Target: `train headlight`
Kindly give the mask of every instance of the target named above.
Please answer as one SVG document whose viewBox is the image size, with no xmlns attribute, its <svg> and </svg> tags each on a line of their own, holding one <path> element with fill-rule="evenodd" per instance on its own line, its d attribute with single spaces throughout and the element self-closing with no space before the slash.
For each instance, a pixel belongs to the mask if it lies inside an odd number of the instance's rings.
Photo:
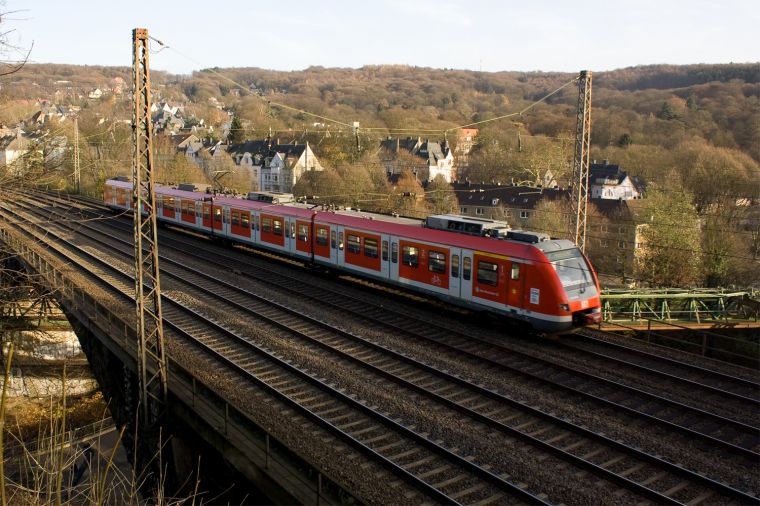
<svg viewBox="0 0 760 506">
<path fill-rule="evenodd" d="M 570 312 L 570 308 L 569 304 L 559 304 L 559 308 L 564 311 L 566 312 Z"/>
</svg>

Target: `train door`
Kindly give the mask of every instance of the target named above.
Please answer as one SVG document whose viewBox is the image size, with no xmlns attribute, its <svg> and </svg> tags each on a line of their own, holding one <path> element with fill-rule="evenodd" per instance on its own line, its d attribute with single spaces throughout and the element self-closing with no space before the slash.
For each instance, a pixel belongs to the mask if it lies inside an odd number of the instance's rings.
<svg viewBox="0 0 760 506">
<path fill-rule="evenodd" d="M 389 276 L 391 280 L 399 281 L 399 242 L 398 238 L 393 236 L 389 236 L 390 249 Z"/>
<path fill-rule="evenodd" d="M 458 298 L 460 297 L 460 288 L 462 269 L 462 250 L 452 248 L 450 251 L 449 294 L 450 296 Z"/>
<path fill-rule="evenodd" d="M 195 225 L 198 226 L 198 225 L 203 223 L 203 203 L 199 201 L 195 203 Z"/>
<path fill-rule="evenodd" d="M 470 250 L 463 250 L 461 252 L 460 262 L 461 262 L 459 283 L 460 287 L 460 298 L 463 300 L 472 300 L 473 286 L 473 282 L 472 278 L 473 274 L 473 252 Z"/>
<path fill-rule="evenodd" d="M 285 247 L 288 252 L 295 255 L 296 247 L 296 218 L 285 218 L 286 228 L 286 234 Z"/>
<path fill-rule="evenodd" d="M 512 260 L 509 273 L 508 283 L 507 304 L 510 306 L 522 308 L 523 307 L 524 285 L 527 264 L 522 264 Z M 537 293 L 535 296 L 538 299 Z M 532 293 L 530 297 L 534 296 Z"/>
<path fill-rule="evenodd" d="M 344 228 L 338 225 L 331 233 L 332 242 L 335 247 L 336 259 L 336 263 L 340 268 L 345 266 L 344 250 L 345 242 L 344 232 Z"/>
<path fill-rule="evenodd" d="M 381 235 L 381 275 L 383 279 L 388 279 L 390 276 L 390 236 Z"/>
</svg>

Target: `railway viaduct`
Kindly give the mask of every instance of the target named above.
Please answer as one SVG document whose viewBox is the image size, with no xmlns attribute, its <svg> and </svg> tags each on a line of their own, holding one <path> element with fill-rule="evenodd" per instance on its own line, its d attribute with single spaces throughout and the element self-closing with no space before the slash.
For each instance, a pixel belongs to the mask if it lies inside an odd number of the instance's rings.
<svg viewBox="0 0 760 506">
<path fill-rule="evenodd" d="M 245 398 L 228 398 L 230 390 L 218 388 L 219 373 L 210 380 L 194 372 L 192 363 L 172 355 L 169 360 L 170 425 L 171 433 L 165 436 L 172 446 L 173 461 L 165 466 L 167 482 L 177 484 L 177 489 L 167 492 L 180 497 L 200 492 L 205 500 L 240 502 L 294 504 L 327 504 L 344 502 L 352 496 L 299 452 L 290 450 L 287 443 L 271 433 L 271 428 L 254 418 L 242 405 L 251 405 Z M 50 292 L 57 301 L 73 327 L 108 404 L 117 428 L 126 426 L 124 448 L 130 454 L 133 443 L 128 434 L 133 431 L 138 399 L 137 391 L 136 338 L 134 327 L 134 308 L 126 299 L 116 303 L 104 300 L 93 288 L 103 283 L 88 268 L 56 255 L 53 248 L 22 232 L 23 223 L 10 224 L 0 218 L 0 243 L 5 251 L 15 253 L 27 271 L 33 273 L 42 290 Z"/>
</svg>

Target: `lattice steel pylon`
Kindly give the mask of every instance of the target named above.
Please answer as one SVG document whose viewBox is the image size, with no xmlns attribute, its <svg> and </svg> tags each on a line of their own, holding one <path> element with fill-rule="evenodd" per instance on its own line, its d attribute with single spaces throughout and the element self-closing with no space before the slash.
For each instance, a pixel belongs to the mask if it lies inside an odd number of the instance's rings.
<svg viewBox="0 0 760 506">
<path fill-rule="evenodd" d="M 164 349 L 159 272 L 152 143 L 152 132 L 150 112 L 151 102 L 149 68 L 148 29 L 133 29 L 133 74 L 134 96 L 133 131 L 133 194 L 135 281 L 135 293 L 138 347 L 139 414 L 141 418 L 140 430 L 142 435 L 151 438 L 151 434 L 159 431 L 167 411 L 167 365 Z"/>
<path fill-rule="evenodd" d="M 80 155 L 79 152 L 79 136 L 78 121 L 76 116 L 73 121 L 74 135 L 73 159 L 74 165 L 74 184 L 77 193 L 80 193 L 81 187 Z"/>
<path fill-rule="evenodd" d="M 575 219 L 574 241 L 580 250 L 585 252 L 585 244 L 588 198 L 589 166 L 589 160 L 591 125 L 591 106 L 592 72 L 583 70 L 579 74 L 577 116 L 575 140 L 575 150 L 573 164 L 573 179 L 572 202 Z"/>
</svg>

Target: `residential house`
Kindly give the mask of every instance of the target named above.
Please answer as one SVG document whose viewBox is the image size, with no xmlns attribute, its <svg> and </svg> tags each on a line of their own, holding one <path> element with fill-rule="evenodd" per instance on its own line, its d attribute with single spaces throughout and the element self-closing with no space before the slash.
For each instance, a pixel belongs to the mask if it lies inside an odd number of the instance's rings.
<svg viewBox="0 0 760 506">
<path fill-rule="evenodd" d="M 454 158 L 456 166 L 459 170 L 469 167 L 469 155 L 476 142 L 476 139 L 480 129 L 474 128 L 460 128 L 457 133 L 456 145 L 454 149 Z"/>
<path fill-rule="evenodd" d="M 100 99 L 103 95 L 103 91 L 99 88 L 95 88 L 97 89 L 91 90 L 88 94 L 88 98 L 93 99 Z"/>
<path fill-rule="evenodd" d="M 508 221 L 513 228 L 524 228 L 532 215 L 536 206 L 542 199 L 547 198 L 554 200 L 570 196 L 569 190 L 554 188 L 545 188 L 526 186 L 490 184 L 472 184 L 468 182 L 456 182 L 452 184 L 458 200 L 461 215 L 473 217 Z"/>
<path fill-rule="evenodd" d="M 28 141 L 23 131 L 19 128 L 9 135 L 0 138 L 0 166 L 9 166 L 23 155 L 28 147 Z"/>
<path fill-rule="evenodd" d="M 59 121 L 65 119 L 67 115 L 66 110 L 60 106 L 52 104 L 47 101 L 42 101 L 40 104 L 40 109 L 36 113 L 32 115 L 28 122 L 37 125 L 43 125 L 53 118 Z"/>
<path fill-rule="evenodd" d="M 600 164 L 595 162 L 589 165 L 589 185 L 591 192 L 590 198 L 597 199 L 629 200 L 642 198 L 646 185 L 643 179 L 637 176 L 630 176 L 617 165 L 609 164 L 609 160 L 605 160 Z"/>
<path fill-rule="evenodd" d="M 203 149 L 203 143 L 195 134 L 179 134 L 177 135 L 171 135 L 170 138 L 175 147 L 177 152 L 183 154 L 192 161 L 196 160 L 199 152 Z"/>
<path fill-rule="evenodd" d="M 389 136 L 386 140 L 382 141 L 381 145 L 387 156 L 384 161 L 389 174 L 399 173 L 405 169 L 415 171 L 421 181 L 433 181 L 439 174 L 449 183 L 456 179 L 456 171 L 453 154 L 449 148 L 446 138 L 441 143 L 431 142 L 428 138 L 424 141 L 420 138 L 409 137 L 405 139 L 398 138 L 394 139 Z M 419 167 L 416 165 L 407 167 L 400 156 L 403 152 L 415 157 L 420 163 Z"/>
<path fill-rule="evenodd" d="M 311 149 L 308 143 L 304 144 L 282 144 L 268 137 L 262 141 L 247 141 L 243 143 L 229 145 L 226 150 L 236 164 L 250 173 L 251 180 L 258 184 L 258 191 L 291 193 L 294 185 L 306 171 L 320 171 L 324 169 Z"/>
</svg>

